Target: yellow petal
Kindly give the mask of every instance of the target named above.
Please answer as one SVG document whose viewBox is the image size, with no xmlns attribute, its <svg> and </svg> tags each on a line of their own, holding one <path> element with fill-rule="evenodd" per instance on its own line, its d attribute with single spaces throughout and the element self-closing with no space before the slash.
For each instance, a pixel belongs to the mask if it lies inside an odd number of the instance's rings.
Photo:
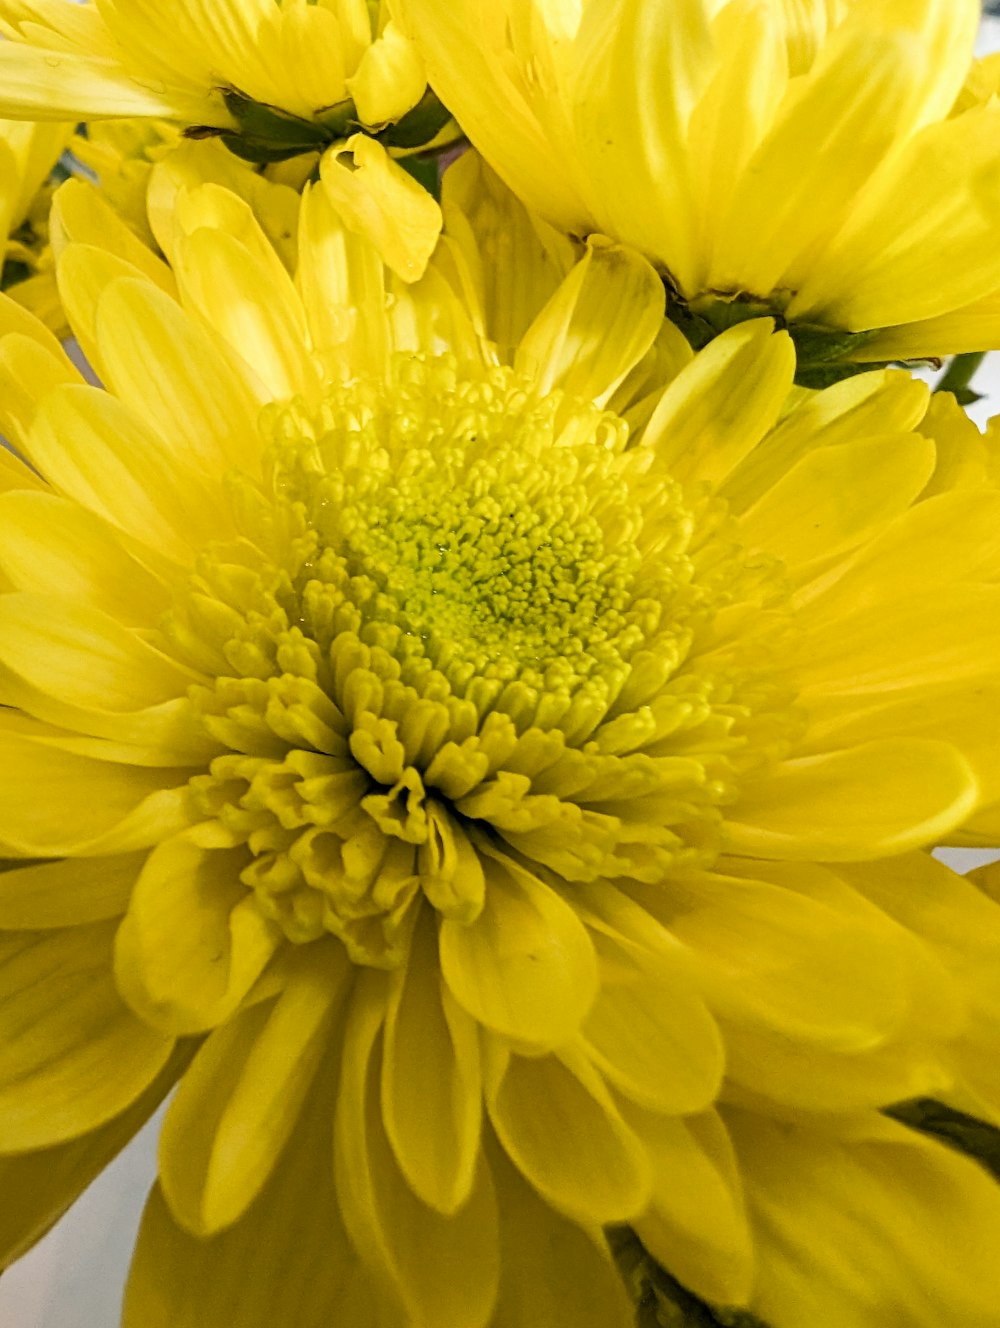
<svg viewBox="0 0 1000 1328">
<path fill-rule="evenodd" d="M 539 1057 L 508 1056 L 495 1047 L 488 1069 L 487 1095 L 491 1120 L 507 1153 L 534 1189 L 550 1204 L 573 1219 L 597 1226 L 634 1217 L 645 1208 L 650 1198 L 651 1170 L 641 1143 L 625 1123 L 602 1080 L 579 1051 Z"/>
<path fill-rule="evenodd" d="M 853 358 L 859 362 L 881 362 L 897 360 L 922 359 L 989 349 L 1000 342 L 1000 295 L 992 292 L 981 299 L 931 318 L 883 328 L 855 352 Z"/>
<path fill-rule="evenodd" d="M 185 777 L 169 770 L 152 770 L 98 760 L 50 748 L 3 722 L 7 712 L 0 711 L 0 845 L 3 851 L 25 857 L 59 857 L 71 852 L 89 855 L 131 851 L 148 846 L 189 823 L 184 789 L 176 786 Z"/>
<path fill-rule="evenodd" d="M 181 696 L 199 676 L 166 656 L 103 613 L 61 599 L 29 593 L 11 593 L 0 598 L 0 669 L 18 674 L 38 690 L 72 707 L 102 711 L 133 711 Z"/>
<path fill-rule="evenodd" d="M 818 596 L 799 613 L 804 632 L 796 647 L 795 664 L 799 665 L 804 705 L 821 710 L 835 697 L 877 701 L 887 694 L 888 701 L 914 686 L 947 682 L 958 692 L 965 692 L 970 706 L 976 705 L 970 690 L 976 682 L 993 680 L 987 661 L 995 657 L 1000 629 L 1000 586 L 950 584 L 932 616 L 926 613 L 926 592 L 933 581 L 916 580 L 914 594 L 905 594 L 906 581 L 890 582 L 859 574 L 840 579 L 830 597 Z M 836 630 L 843 640 L 832 641 L 829 597 L 842 606 L 853 588 L 858 608 L 838 616 Z M 907 641 L 907 654 L 900 660 L 899 641 Z M 868 573 L 874 558 L 863 569 Z"/>
<path fill-rule="evenodd" d="M 461 123 L 470 140 L 513 189 L 528 204 L 567 231 L 584 236 L 596 229 L 575 186 L 572 164 L 568 165 L 561 144 L 551 142 L 536 115 L 531 82 L 510 58 L 507 14 L 499 8 L 486 13 L 477 0 L 458 0 L 447 7 L 438 0 L 402 0 L 394 5 L 394 14 L 421 51 L 432 86 Z M 469 32 L 481 34 L 480 40 L 469 42 Z"/>
<path fill-rule="evenodd" d="M 50 216 L 51 240 L 57 255 L 70 243 L 82 243 L 108 249 L 133 266 L 169 294 L 176 294 L 176 285 L 168 266 L 145 245 L 104 200 L 96 186 L 80 179 L 69 179 L 56 191 Z"/>
<path fill-rule="evenodd" d="M 815 449 L 802 458 L 746 512 L 740 523 L 748 544 L 775 554 L 794 570 L 813 559 L 828 557 L 862 542 L 905 511 L 925 487 L 935 468 L 936 452 L 933 442 L 916 434 L 902 434 Z M 856 483 L 859 474 L 865 477 L 864 485 Z"/>
<path fill-rule="evenodd" d="M 188 1045 L 179 1043 L 161 1072 L 124 1112 L 94 1131 L 40 1151 L 0 1157 L 0 1188 L 6 1199 L 0 1210 L 0 1268 L 6 1268 L 36 1243 L 123 1148 L 148 1119 L 172 1087 L 192 1054 Z"/>
<path fill-rule="evenodd" d="M 160 1141 L 160 1175 L 164 1194 L 176 1221 L 197 1237 L 211 1236 L 239 1219 L 261 1191 L 298 1124 L 300 1111 L 330 1044 L 332 1025 L 351 971 L 343 949 L 332 942 L 310 946 L 290 968 L 286 986 L 275 1001 L 251 1006 L 211 1034 L 188 1069 L 167 1114 Z"/>
<path fill-rule="evenodd" d="M 716 488 L 756 445 L 776 421 L 793 383 L 795 352 L 786 333 L 774 334 L 771 320 L 753 320 L 734 327 L 713 340 L 666 388 L 644 432 L 642 447 L 655 449 L 657 461 L 678 478 L 704 480 Z"/>
<path fill-rule="evenodd" d="M 360 121 L 367 126 L 380 127 L 399 119 L 419 101 L 426 87 L 426 76 L 416 49 L 391 19 L 377 38 L 366 50 L 354 75 L 347 80 L 347 88 L 354 101 Z"/>
<path fill-rule="evenodd" d="M 729 213 L 718 223 L 719 238 L 705 285 L 708 290 L 745 290 L 762 297 L 781 285 L 795 289 L 823 241 L 849 216 L 859 192 L 893 146 L 909 104 L 913 62 L 913 39 L 907 34 L 887 29 L 857 33 L 847 25 L 828 45 L 810 73 L 792 84 L 774 126 L 750 160 L 734 190 Z"/>
<path fill-rule="evenodd" d="M 35 119 L 72 120 L 145 116 L 172 117 L 175 112 L 174 103 L 169 97 L 125 76 L 118 62 L 100 57 L 66 53 L 6 41 L 0 48 L 0 116 L 30 116 Z"/>
<path fill-rule="evenodd" d="M 694 986 L 690 968 L 679 951 L 674 954 L 651 953 L 624 939 L 591 934 L 601 962 L 600 992 L 582 1027 L 582 1035 L 589 1059 L 622 1094 L 652 1110 L 670 1113 L 687 1113 L 703 1109 L 713 1101 L 723 1074 L 723 1045 L 717 1026 Z"/>
<path fill-rule="evenodd" d="M 758 777 L 725 818 L 728 849 L 751 856 L 798 860 L 845 861 L 880 857 L 936 842 L 974 810 L 980 793 L 970 765 L 955 748 L 944 742 L 902 737 L 864 743 L 854 748 L 782 762 L 770 773 Z"/>
<path fill-rule="evenodd" d="M 649 1210 L 631 1224 L 651 1255 L 687 1288 L 709 1302 L 726 1305 L 745 1304 L 750 1294 L 754 1269 L 752 1245 L 735 1158 L 724 1126 L 715 1112 L 682 1120 L 627 1107 L 624 1113 L 653 1160 L 653 1197 Z"/>
<path fill-rule="evenodd" d="M 313 344 L 321 351 L 343 346 L 348 369 L 379 376 L 385 371 L 389 349 L 389 326 L 386 314 L 385 268 L 376 250 L 367 239 L 348 230 L 339 219 L 323 187 L 311 185 L 303 193 L 300 227 L 300 259 L 295 278 L 304 306 Z"/>
<path fill-rule="evenodd" d="M 441 979 L 433 921 L 426 908 L 418 921 L 407 962 L 394 982 L 386 1017 L 381 1093 L 385 1129 L 401 1171 L 419 1197 L 438 1212 L 452 1214 L 467 1200 L 472 1188 L 479 1154 L 482 1096 L 476 1023 L 458 1006 Z"/>
<path fill-rule="evenodd" d="M 665 298 L 662 281 L 647 262 L 629 250 L 603 243 L 589 247 L 581 261 L 576 265 L 524 334 L 514 360 L 515 371 L 534 378 L 543 392 L 559 389 L 603 407 L 615 389 L 651 347 L 662 322 Z"/>
<path fill-rule="evenodd" d="M 569 156 L 576 144 L 586 144 L 586 172 L 581 183 L 598 229 L 627 243 L 660 262 L 679 289 L 692 294 L 703 268 L 696 250 L 692 173 L 686 143 L 689 120 L 714 71 L 715 58 L 704 0 L 682 0 L 654 6 L 618 1 L 603 5 L 583 5 L 574 41 L 566 43 L 562 81 L 566 84 L 573 138 L 557 147 Z M 531 53 L 537 61 L 551 50 L 557 62 L 564 47 L 550 39 L 536 38 Z M 556 105 L 553 128 L 557 134 L 562 129 Z M 461 104 L 447 103 L 461 117 Z"/>
<path fill-rule="evenodd" d="M 1000 1188 L 977 1163 L 876 1114 L 843 1124 L 840 1136 L 822 1128 L 776 1122 L 747 1114 L 725 1113 L 743 1168 L 758 1257 L 757 1287 L 750 1308 L 767 1321 L 799 1328 L 821 1323 L 826 1328 L 881 1328 L 890 1323 L 906 1328 L 938 1328 L 947 1323 L 965 1328 L 993 1328 L 1000 1285 L 996 1248 L 1000 1224 Z"/>
<path fill-rule="evenodd" d="M 805 393 L 785 418 L 732 472 L 720 491 L 735 512 L 740 512 L 761 496 L 786 473 L 796 461 L 815 448 L 855 442 L 862 438 L 910 430 L 918 425 L 926 411 L 929 394 L 926 386 L 903 371 L 875 371 L 848 378 L 823 391 Z"/>
<path fill-rule="evenodd" d="M 810 624 L 839 621 L 853 612 L 886 599 L 885 588 L 903 588 L 916 584 L 924 587 L 948 585 L 948 593 L 939 598 L 949 602 L 954 591 L 991 593 L 988 587 L 956 586 L 955 582 L 997 581 L 1000 574 L 1000 530 L 996 524 L 1000 508 L 996 492 L 981 489 L 977 492 L 942 493 L 914 506 L 849 559 L 800 592 L 797 603 L 807 607 L 804 616 Z"/>
<path fill-rule="evenodd" d="M 327 1328 L 339 1320 L 345 1283 L 352 1260 L 334 1194 L 330 1140 L 331 1095 L 328 1087 L 313 1094 L 309 1107 L 263 1190 L 236 1225 L 209 1239 L 191 1236 L 176 1224 L 158 1186 L 147 1203 L 128 1282 L 122 1321 L 123 1328 L 209 1328 L 224 1323 L 233 1328 L 275 1328 L 286 1323 L 297 1328 Z"/>
<path fill-rule="evenodd" d="M 485 906 L 470 925 L 445 919 L 440 928 L 441 967 L 445 980 L 461 1006 L 479 1022 L 513 1040 L 543 1047 L 569 1042 L 593 1002 L 598 987 L 597 962 L 587 932 L 573 910 L 553 890 L 509 860 L 489 859 L 483 862 L 487 875 Z"/>
<path fill-rule="evenodd" d="M 133 280 L 113 283 L 100 298 L 96 327 L 104 383 L 127 405 L 140 413 L 163 437 L 176 463 L 213 476 L 237 464 L 251 473 L 256 472 L 259 446 L 256 425 L 260 407 L 251 387 L 208 334 L 182 313 L 176 302 L 148 283 Z"/>
<path fill-rule="evenodd" d="M 0 390 L 3 399 L 0 408 L 0 423 L 6 436 L 22 451 L 29 447 L 30 432 L 40 402 L 48 392 L 62 384 L 81 383 L 81 378 L 62 353 L 54 354 L 35 339 L 19 333 L 11 333 L 0 340 Z M 33 487 L 39 484 L 37 478 L 26 485 L 22 482 L 17 487 Z M 4 453 L 4 465 L 9 470 L 12 462 Z"/>
<path fill-rule="evenodd" d="M 125 1006 L 115 990 L 111 968 L 113 924 L 99 923 L 52 932 L 14 934 L 0 942 L 3 953 L 0 1005 L 3 1035 L 0 1056 L 0 1152 L 17 1152 L 55 1145 L 103 1125 L 128 1107 L 146 1089 L 164 1067 L 173 1046 L 172 1040 L 145 1027 Z"/>
<path fill-rule="evenodd" d="M 435 199 L 396 162 L 390 159 L 381 144 L 363 135 L 357 134 L 348 139 L 344 147 L 331 149 L 323 158 L 320 169 L 322 182 L 335 209 L 350 230 L 371 240 L 388 266 L 405 281 L 415 281 L 423 274 L 440 232 L 442 221 L 440 208 Z M 346 152 L 353 153 L 353 170 L 339 159 Z"/>
<path fill-rule="evenodd" d="M 109 393 L 96 388 L 70 385 L 51 392 L 39 409 L 29 438 L 30 458 L 57 489 L 143 543 L 149 543 L 170 557 L 189 563 L 193 549 L 217 537 L 227 514 L 218 489 L 188 473 L 162 437 Z"/>
<path fill-rule="evenodd" d="M 280 931 L 260 914 L 248 889 L 237 876 L 248 858 L 244 850 L 202 849 L 192 837 L 181 836 L 161 844 L 148 860 L 132 894 L 129 910 L 117 936 L 115 966 L 119 986 L 128 1003 L 151 1025 L 178 1033 L 204 1032 L 229 1018 L 236 1011 L 280 943 Z"/>
<path fill-rule="evenodd" d="M 368 972 L 352 993 L 342 1059 L 342 1075 L 335 1117 L 335 1150 L 337 1185 L 344 1219 L 355 1245 L 373 1277 L 388 1278 L 409 1319 L 441 1328 L 485 1328 L 491 1319 L 499 1271 L 496 1201 L 488 1168 L 481 1157 L 470 1197 L 454 1215 L 443 1215 L 421 1202 L 410 1188 L 397 1165 L 383 1127 L 379 1105 L 379 1036 L 384 1010 L 384 977 Z"/>
<path fill-rule="evenodd" d="M 692 905 L 672 925 L 672 930 L 696 955 L 700 982 L 713 1008 L 727 1021 L 773 1028 L 785 1037 L 847 1051 L 863 1050 L 888 1037 L 906 1015 L 905 955 L 893 941 L 833 902 L 812 899 L 753 877 L 755 863 L 743 862 L 738 879 L 715 872 L 694 876 L 689 883 Z"/>
<path fill-rule="evenodd" d="M 623 1328 L 633 1328 L 635 1311 L 603 1238 L 594 1227 L 583 1227 L 550 1209 L 495 1147 L 490 1156 L 499 1193 L 501 1254 L 501 1276 L 498 1303 L 489 1328 Z"/>
<path fill-rule="evenodd" d="M 780 13 L 773 7 L 731 2 L 720 9 L 713 20 L 713 36 L 721 60 L 713 78 L 691 115 L 688 151 L 699 164 L 693 180 L 703 232 L 711 237 L 725 215 L 733 190 L 745 171 L 747 161 L 769 128 L 789 82 L 788 51 Z"/>
<path fill-rule="evenodd" d="M 145 858 L 144 852 L 104 858 L 67 859 L 0 871 L 0 929 L 19 930 L 74 926 L 122 916 L 126 909 L 131 891 Z"/>
<path fill-rule="evenodd" d="M 993 102 L 959 117 L 928 126 L 905 146 L 890 168 L 868 186 L 838 239 L 800 288 L 788 311 L 789 316 L 816 319 L 854 330 L 906 323 L 942 315 L 995 292 L 1000 286 L 1000 256 L 993 241 L 1000 208 L 1000 172 L 997 168 L 995 146 L 1000 128 L 1000 107 Z M 938 256 L 944 253 L 961 254 L 960 262 L 942 263 Z"/>
<path fill-rule="evenodd" d="M 108 615 L 125 625 L 150 627 L 168 605 L 164 586 L 129 554 L 117 538 L 112 527 L 83 508 L 51 493 L 23 491 L 0 494 L 0 526 L 3 530 L 3 542 L 0 548 L 0 566 L 15 589 L 50 595 L 60 595 Z"/>
</svg>

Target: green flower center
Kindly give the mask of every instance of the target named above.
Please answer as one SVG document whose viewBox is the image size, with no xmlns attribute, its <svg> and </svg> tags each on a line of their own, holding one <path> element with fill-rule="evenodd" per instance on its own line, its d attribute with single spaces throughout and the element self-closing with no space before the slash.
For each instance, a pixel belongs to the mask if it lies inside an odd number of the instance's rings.
<svg viewBox="0 0 1000 1328">
<path fill-rule="evenodd" d="M 422 898 L 447 917 L 469 923 L 482 909 L 490 858 L 510 858 L 556 885 L 612 878 L 654 883 L 716 854 L 722 807 L 736 796 L 739 778 L 779 749 L 789 722 L 773 659 L 776 613 L 751 613 L 737 652 L 717 632 L 719 612 L 743 601 L 757 610 L 781 595 L 773 566 L 751 559 L 728 539 L 723 513 L 656 472 L 652 455 L 627 449 L 622 421 L 556 394 L 539 400 L 506 370 L 461 382 L 449 360 L 401 360 L 391 389 L 352 385 L 333 392 L 317 412 L 288 406 L 264 420 L 272 440 L 263 483 L 233 475 L 230 490 L 242 540 L 207 551 L 167 627 L 177 649 L 217 680 L 191 693 L 202 723 L 227 750 L 190 786 L 197 808 L 247 853 L 242 879 L 294 942 L 338 934 L 357 962 L 387 966 L 398 962 L 407 917 Z"/>
</svg>

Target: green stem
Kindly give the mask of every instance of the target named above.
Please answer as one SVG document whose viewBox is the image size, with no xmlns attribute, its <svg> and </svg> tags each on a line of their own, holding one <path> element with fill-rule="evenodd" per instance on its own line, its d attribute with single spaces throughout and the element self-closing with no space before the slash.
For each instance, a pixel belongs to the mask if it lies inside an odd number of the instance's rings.
<svg viewBox="0 0 1000 1328">
<path fill-rule="evenodd" d="M 973 377 L 984 359 L 985 352 L 970 352 L 954 356 L 945 372 L 934 388 L 935 392 L 948 391 L 956 393 L 969 387 Z"/>
</svg>

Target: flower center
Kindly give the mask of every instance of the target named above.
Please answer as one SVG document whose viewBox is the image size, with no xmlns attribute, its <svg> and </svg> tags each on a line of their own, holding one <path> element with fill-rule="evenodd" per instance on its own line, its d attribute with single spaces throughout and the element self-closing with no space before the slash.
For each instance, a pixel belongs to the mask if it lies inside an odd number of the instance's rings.
<svg viewBox="0 0 1000 1328">
<path fill-rule="evenodd" d="M 665 477 L 649 478 L 650 454 L 626 450 L 626 428 L 617 418 L 554 394 L 539 400 L 506 369 L 461 382 L 450 360 L 408 358 L 385 390 L 356 384 L 333 391 L 317 412 L 294 405 L 265 413 L 270 443 L 263 484 L 232 475 L 230 493 L 242 539 L 207 551 L 167 627 L 176 648 L 216 679 L 191 693 L 202 723 L 227 749 L 190 787 L 198 808 L 247 851 L 242 880 L 293 941 L 311 941 L 327 930 L 341 937 L 356 962 L 387 966 L 399 961 L 405 919 L 422 898 L 451 920 L 471 922 L 482 908 L 491 859 L 512 859 L 546 879 L 568 884 L 610 878 L 658 882 L 677 869 L 713 858 L 723 805 L 735 796 L 739 776 L 771 755 L 787 727 L 786 696 L 775 678 L 769 614 L 756 615 L 738 659 L 713 634 L 719 610 L 741 599 L 759 607 L 777 594 L 774 568 L 749 559 L 726 538 L 722 514 Z"/>
</svg>

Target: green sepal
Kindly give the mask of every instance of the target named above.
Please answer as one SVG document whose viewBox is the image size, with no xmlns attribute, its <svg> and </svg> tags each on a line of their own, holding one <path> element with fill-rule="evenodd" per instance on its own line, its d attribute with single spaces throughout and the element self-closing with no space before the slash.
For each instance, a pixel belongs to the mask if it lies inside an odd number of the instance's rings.
<svg viewBox="0 0 1000 1328">
<path fill-rule="evenodd" d="M 681 330 L 695 350 L 701 349 L 716 336 L 741 322 L 763 317 L 773 318 L 777 328 L 788 330 L 796 351 L 796 384 L 811 388 L 823 388 L 856 374 L 882 368 L 884 364 L 854 362 L 852 356 L 876 336 L 875 330 L 853 333 L 845 332 L 817 324 L 787 320 L 785 313 L 790 295 L 777 293 L 771 301 L 763 301 L 744 292 L 707 294 L 691 301 L 685 301 L 668 287 L 667 317 Z"/>
<path fill-rule="evenodd" d="M 995 1178 L 1000 1180 L 1000 1129 L 975 1117 L 949 1107 L 935 1099 L 921 1098 L 898 1104 L 886 1109 L 885 1114 L 907 1126 L 947 1144 L 978 1162 Z"/>
<path fill-rule="evenodd" d="M 396 122 L 387 126 L 373 135 L 387 148 L 410 149 L 419 148 L 432 142 L 440 133 L 452 118 L 451 114 L 429 87 L 417 104 Z"/>
<path fill-rule="evenodd" d="M 434 157 L 423 157 L 411 156 L 398 159 L 398 164 L 421 185 L 433 197 L 440 200 L 440 175 L 438 159 Z"/>
<path fill-rule="evenodd" d="M 377 130 L 364 126 L 359 119 L 354 101 L 350 98 L 343 99 L 308 119 L 294 115 L 277 107 L 258 102 L 231 88 L 222 88 L 220 92 L 226 107 L 236 124 L 234 129 L 212 126 L 192 126 L 184 131 L 187 138 L 198 139 L 218 136 L 235 155 L 254 164 L 263 165 L 281 161 L 310 152 L 319 152 L 359 131 L 366 132 L 389 149 L 404 151 L 418 149 L 432 142 L 452 119 L 450 112 L 429 89 L 415 106 L 396 122 Z"/>
<path fill-rule="evenodd" d="M 769 1328 L 764 1322 L 745 1309 L 712 1307 L 688 1291 L 654 1260 L 631 1229 L 623 1226 L 608 1228 L 605 1233 L 620 1274 L 635 1304 L 635 1328 Z"/>
<path fill-rule="evenodd" d="M 274 107 L 257 102 L 232 89 L 223 89 L 222 94 L 226 106 L 239 128 L 233 131 L 223 130 L 220 136 L 233 153 L 245 160 L 259 164 L 280 161 L 309 152 L 321 151 L 343 134 L 347 121 L 343 112 L 330 122 L 307 120 Z M 354 111 L 353 103 L 347 102 L 350 112 Z M 340 111 L 343 104 L 339 104 L 334 110 Z"/>
<path fill-rule="evenodd" d="M 28 265 L 18 260 L 11 259 L 4 262 L 0 268 L 0 290 L 5 291 L 21 283 L 33 275 L 32 270 Z"/>
</svg>

